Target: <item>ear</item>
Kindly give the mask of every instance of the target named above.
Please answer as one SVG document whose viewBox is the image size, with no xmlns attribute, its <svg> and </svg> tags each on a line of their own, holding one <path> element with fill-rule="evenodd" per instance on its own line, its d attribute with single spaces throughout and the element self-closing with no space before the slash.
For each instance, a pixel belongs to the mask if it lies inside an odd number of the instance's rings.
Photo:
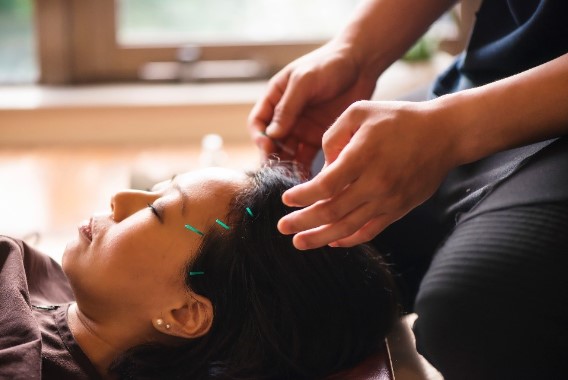
<svg viewBox="0 0 568 380">
<path fill-rule="evenodd" d="M 213 321 L 213 306 L 208 298 L 193 293 L 188 293 L 185 301 L 175 306 L 162 316 L 161 323 L 154 323 L 155 328 L 163 333 L 173 336 L 189 339 L 196 338 L 205 335 L 209 330 Z"/>
</svg>

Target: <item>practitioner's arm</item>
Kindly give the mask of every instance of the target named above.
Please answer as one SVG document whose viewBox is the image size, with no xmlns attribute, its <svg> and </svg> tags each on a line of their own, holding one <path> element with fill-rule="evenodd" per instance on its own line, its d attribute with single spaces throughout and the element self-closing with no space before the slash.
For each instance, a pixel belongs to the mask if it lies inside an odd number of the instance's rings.
<svg viewBox="0 0 568 380">
<path fill-rule="evenodd" d="M 294 159 L 309 167 L 314 156 L 321 146 L 321 139 L 324 132 L 349 105 L 358 100 L 369 99 L 373 93 L 378 76 L 391 64 L 405 53 L 415 40 L 419 38 L 436 19 L 453 4 L 456 0 L 433 0 L 425 1 L 403 0 L 367 0 L 359 7 L 341 32 L 327 44 L 288 65 L 270 80 L 266 93 L 258 100 L 249 117 L 248 125 L 251 136 L 265 156 L 278 151 L 283 159 Z M 282 149 L 274 144 L 272 139 L 277 139 L 289 148 Z M 265 131 L 270 138 L 263 135 Z"/>
<path fill-rule="evenodd" d="M 294 244 L 299 248 L 304 249 L 330 244 L 349 246 L 369 240 L 432 195 L 448 171 L 455 166 L 473 161 L 502 150 L 568 133 L 568 53 L 552 61 L 514 76 L 481 87 L 445 96 L 424 103 L 384 102 L 358 102 L 348 108 L 324 135 L 323 147 L 326 158 L 326 168 L 312 180 L 289 190 L 282 197 L 287 205 L 308 206 L 281 219 L 278 226 L 281 232 L 287 234 L 296 233 Z"/>
</svg>

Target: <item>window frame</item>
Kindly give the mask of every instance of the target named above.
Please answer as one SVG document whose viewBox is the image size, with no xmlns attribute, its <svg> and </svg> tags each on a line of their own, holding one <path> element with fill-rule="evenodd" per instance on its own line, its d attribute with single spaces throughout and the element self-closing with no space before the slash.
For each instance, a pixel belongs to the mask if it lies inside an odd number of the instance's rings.
<svg viewBox="0 0 568 380">
<path fill-rule="evenodd" d="M 143 65 L 149 62 L 176 62 L 179 46 L 173 45 L 146 46 L 136 47 L 120 46 L 116 39 L 116 11 L 115 0 L 86 1 L 82 0 L 35 0 L 36 28 L 40 69 L 40 83 L 47 84 L 85 83 L 107 81 L 132 81 L 139 80 L 138 72 Z M 319 47 L 324 41 L 303 41 L 282 43 L 200 44 L 201 60 L 221 60 L 260 59 L 266 62 L 274 73 L 290 61 Z"/>
<path fill-rule="evenodd" d="M 117 5 L 114 0 L 98 0 L 94 1 L 76 0 L 34 0 L 35 19 L 41 84 L 68 84 L 102 82 L 138 81 L 140 69 L 148 62 L 176 62 L 179 46 L 173 45 L 145 46 L 133 47 L 121 46 L 117 43 L 116 32 Z M 199 45 L 201 52 L 200 60 L 225 60 L 258 59 L 267 64 L 272 75 L 292 60 L 309 52 L 322 45 L 326 41 L 303 41 L 279 43 L 207 44 Z M 459 51 L 465 44 L 471 20 L 466 19 L 460 14 L 460 34 L 457 40 L 442 41 L 441 48 L 452 53 Z M 463 0 L 467 3 L 473 0 Z"/>
</svg>

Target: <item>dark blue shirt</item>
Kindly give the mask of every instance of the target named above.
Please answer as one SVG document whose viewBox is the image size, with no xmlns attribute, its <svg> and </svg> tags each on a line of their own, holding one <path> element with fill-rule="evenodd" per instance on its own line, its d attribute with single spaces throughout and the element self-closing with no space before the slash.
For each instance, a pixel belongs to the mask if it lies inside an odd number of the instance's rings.
<svg viewBox="0 0 568 380">
<path fill-rule="evenodd" d="M 513 75 L 542 64 L 568 53 L 568 0 L 484 0 L 477 13 L 476 20 L 467 49 L 434 84 L 431 96 L 435 97 L 486 84 Z M 475 206 L 490 193 L 514 174 L 533 161 L 544 161 L 546 165 L 537 162 L 541 174 L 535 175 L 536 171 L 524 170 L 515 183 L 523 183 L 516 187 L 517 195 L 509 197 L 517 204 L 540 202 L 550 202 L 568 199 L 568 187 L 553 185 L 556 176 L 566 172 L 568 163 L 567 137 L 562 137 L 552 145 L 553 139 L 497 153 L 472 163 L 461 166 L 451 171 L 434 198 L 438 204 L 445 220 L 457 220 Z"/>
<path fill-rule="evenodd" d="M 481 85 L 516 74 L 549 61 L 562 55 L 568 53 L 568 0 L 484 0 L 476 15 L 476 20 L 467 49 L 445 73 L 438 79 L 433 88 L 434 97 Z"/>
</svg>

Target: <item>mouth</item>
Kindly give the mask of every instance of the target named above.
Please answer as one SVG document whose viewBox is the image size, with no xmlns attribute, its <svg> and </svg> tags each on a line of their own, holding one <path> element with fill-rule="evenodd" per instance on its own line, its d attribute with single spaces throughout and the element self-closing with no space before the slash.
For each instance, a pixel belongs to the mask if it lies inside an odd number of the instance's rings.
<svg viewBox="0 0 568 380">
<path fill-rule="evenodd" d="M 81 235 L 83 235 L 87 240 L 91 242 L 92 240 L 92 219 L 91 219 L 83 221 L 78 228 Z"/>
</svg>

